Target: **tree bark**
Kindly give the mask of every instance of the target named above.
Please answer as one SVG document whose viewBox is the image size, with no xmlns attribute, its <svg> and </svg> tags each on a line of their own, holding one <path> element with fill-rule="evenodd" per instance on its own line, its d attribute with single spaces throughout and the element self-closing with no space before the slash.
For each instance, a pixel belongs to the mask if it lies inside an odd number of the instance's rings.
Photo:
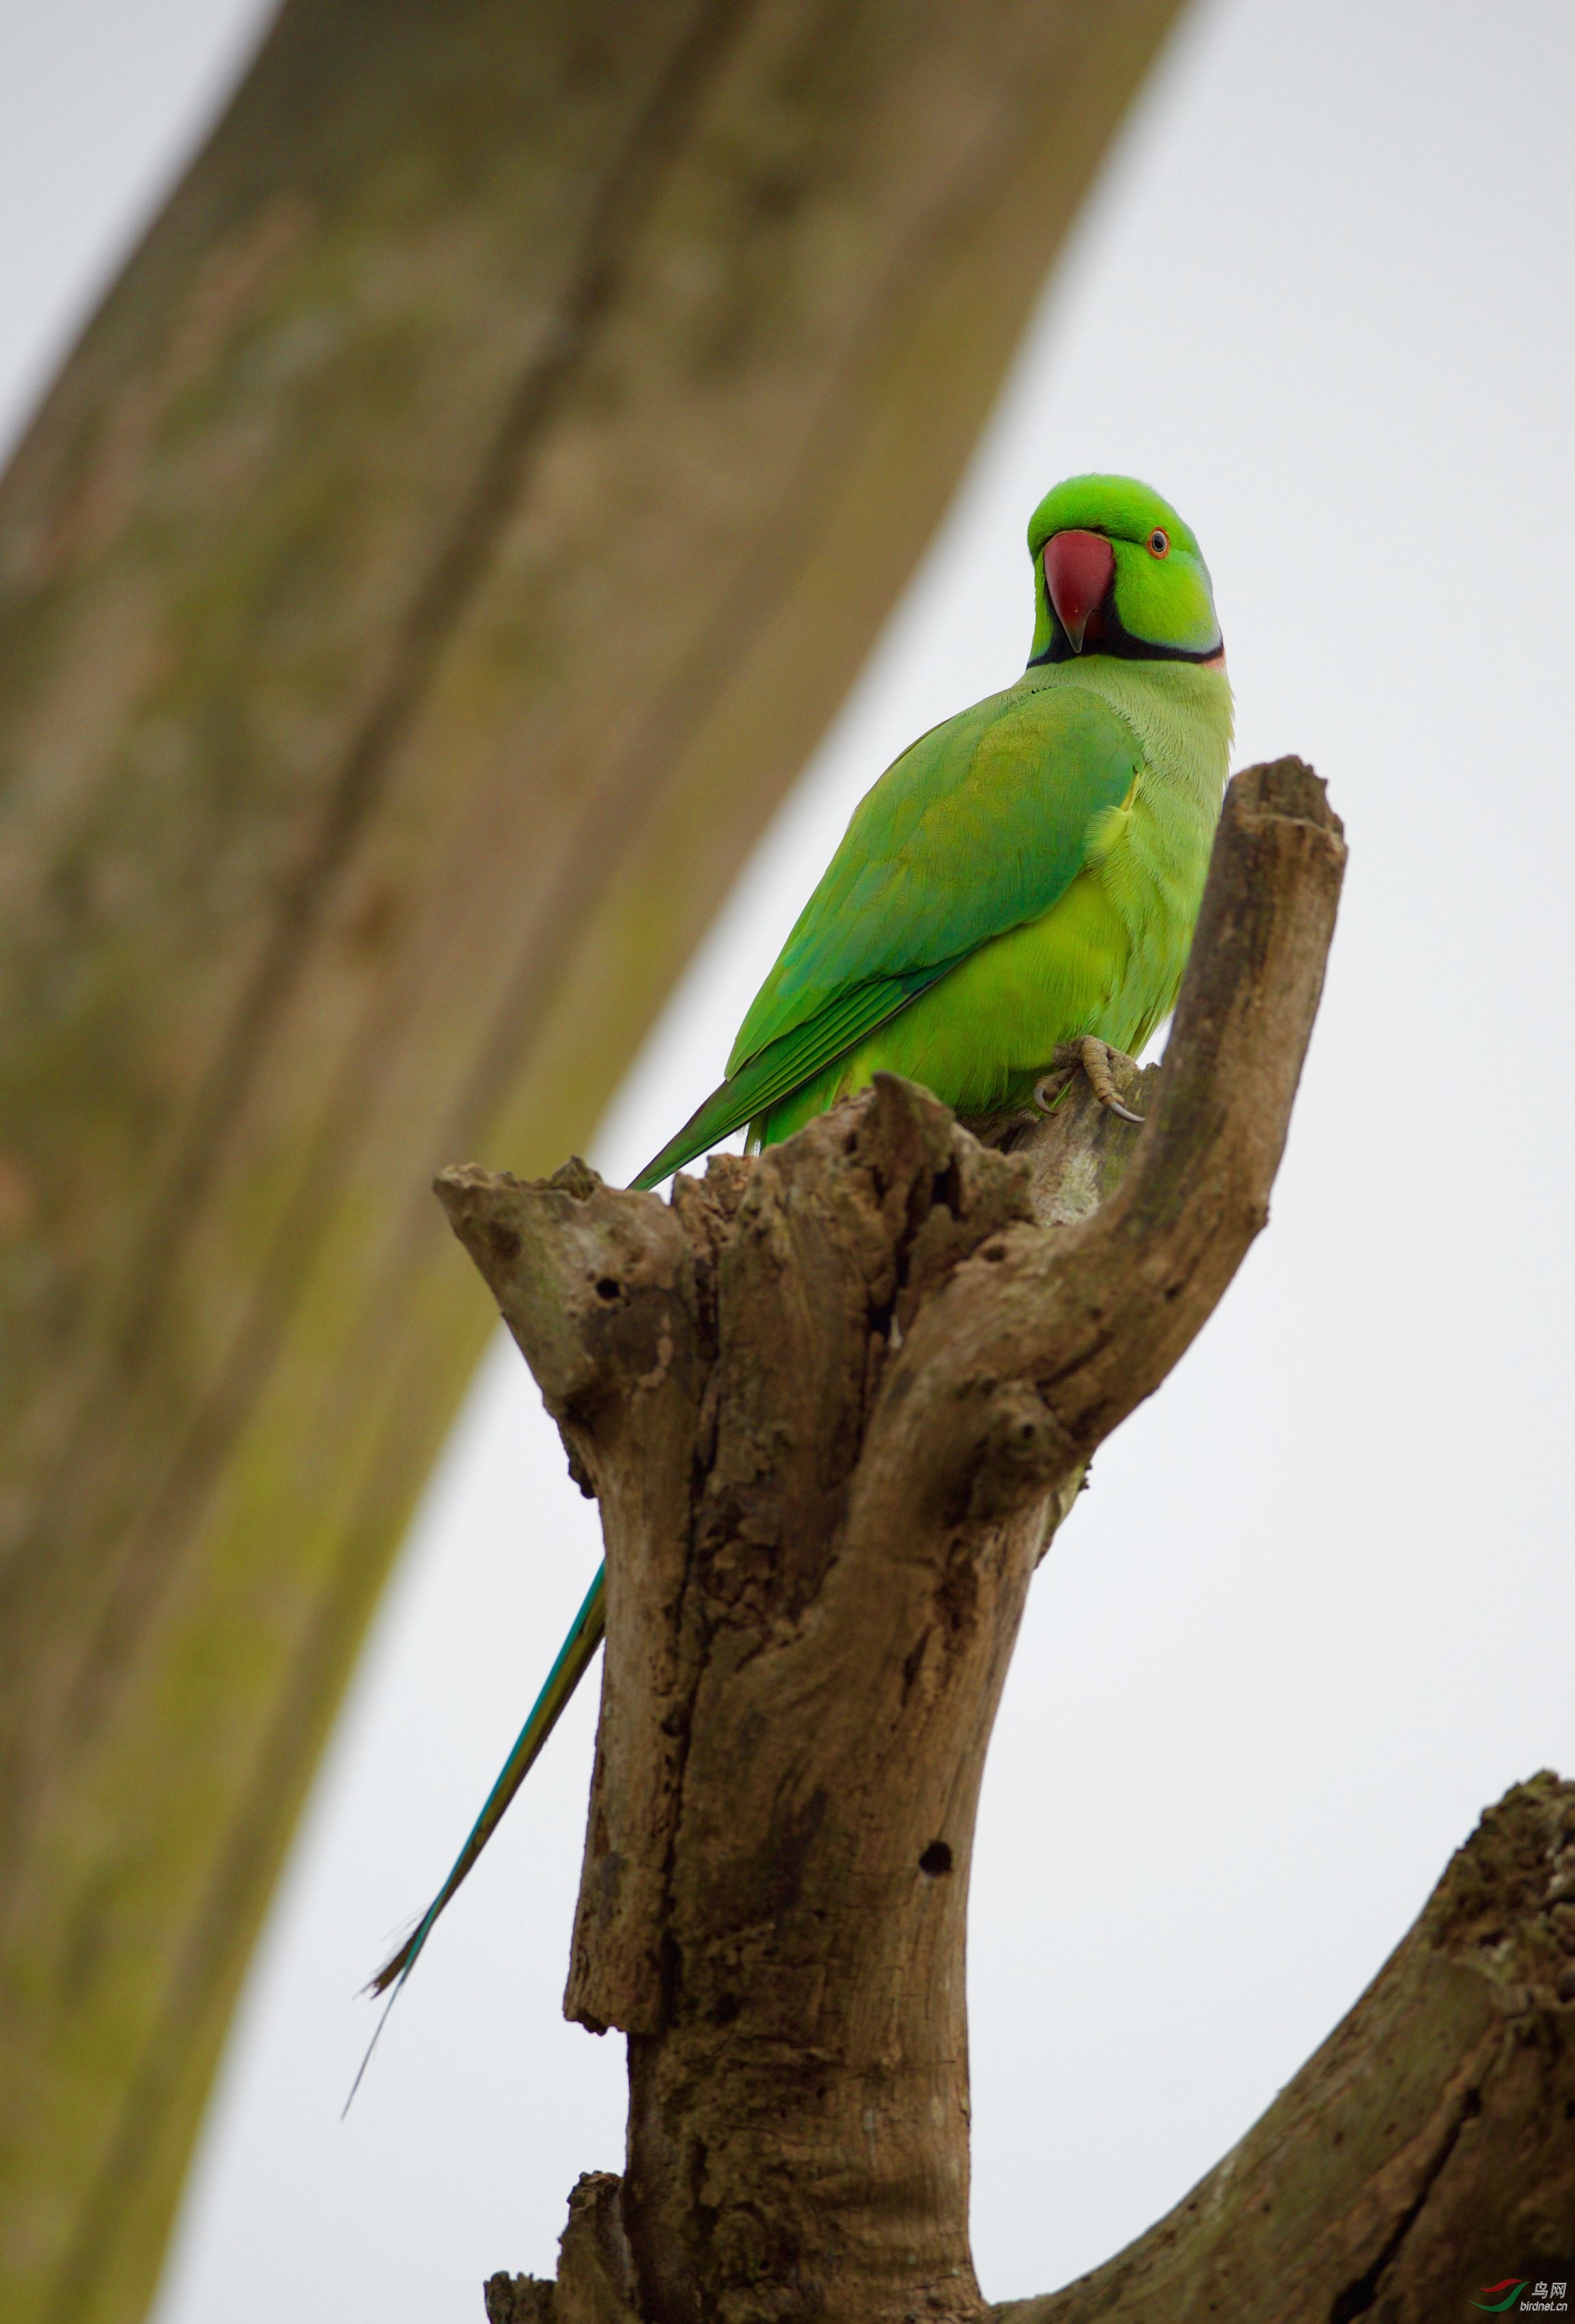
<svg viewBox="0 0 1575 2324">
<path fill-rule="evenodd" d="M 1575 2282 L 1575 1788 L 1546 1772 L 1511 1790 L 1454 1858 L 1422 1915 L 1359 2003 L 1239 2144 L 1168 2215 L 1113 2260 L 1059 2292 L 995 2307 L 997 2324 L 1429 2324 L 1469 2313 L 1468 2301 L 1506 2277 Z M 621 2227 L 618 2180 L 590 2173 L 574 2191 L 557 2285 L 499 2273 L 485 2288 L 491 2324 L 629 2324 L 631 2264 Z"/>
<path fill-rule="evenodd" d="M 1116 2259 L 1056 2294 L 1000 2307 L 1000 2324 L 1181 2324 L 1220 2316 L 1255 2324 L 1430 2324 L 1469 2314 L 1471 2297 L 1508 2275 L 1575 2280 L 1575 1785 L 1545 1772 L 1510 1791 L 1454 1858 L 1420 1918 L 1357 2006 L 1244 2139 L 1171 2213 Z"/>
<path fill-rule="evenodd" d="M 444 1173 L 438 1189 L 601 1502 L 608 1563 L 608 1654 L 566 2013 L 630 2037 L 628 2172 L 583 2194 L 554 2313 L 598 2313 L 612 2299 L 650 2324 L 752 2324 L 766 2317 L 857 2324 L 982 2318 L 968 2243 L 968 2100 L 963 1945 L 975 1809 L 988 1738 L 1031 1575 L 1100 1442 L 1160 1382 L 1202 1324 L 1263 1222 L 1319 994 L 1345 857 L 1340 830 L 1311 772 L 1291 760 L 1239 776 L 1230 788 L 1172 1039 L 1143 1132 L 1091 1122 L 1086 1098 L 1051 1121 L 1035 1159 L 982 1146 L 926 1094 L 889 1076 L 753 1161 L 725 1160 L 660 1199 L 606 1189 L 579 1163 L 532 1185 L 469 1168 Z"/>
<path fill-rule="evenodd" d="M 418 1188 L 456 1150 L 539 1169 L 585 1137 L 681 963 L 841 695 L 951 493 L 1045 268 L 1176 0 L 288 0 L 231 110 L 90 327 L 0 490 L 0 2278 L 18 2324 L 134 2318 L 145 2301 L 249 1942 L 387 1561 L 479 1349 L 485 1321 L 454 1279 Z"/>
</svg>

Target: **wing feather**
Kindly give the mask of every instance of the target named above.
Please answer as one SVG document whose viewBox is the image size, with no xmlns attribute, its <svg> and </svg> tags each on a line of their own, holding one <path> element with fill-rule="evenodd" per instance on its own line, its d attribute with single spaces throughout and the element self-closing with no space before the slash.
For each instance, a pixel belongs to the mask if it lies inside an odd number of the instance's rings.
<svg viewBox="0 0 1575 2324">
<path fill-rule="evenodd" d="M 1084 864 L 1095 818 L 1127 800 L 1144 761 L 1135 733 L 1091 688 L 1066 681 L 1016 687 L 987 699 L 926 733 L 888 769 L 857 808 L 840 845 L 745 1018 L 729 1062 L 728 1077 L 634 1183 L 649 1186 L 776 1103 L 861 1040 L 982 944 L 1050 911 Z"/>
<path fill-rule="evenodd" d="M 649 1188 L 775 1104 L 897 1013 L 921 991 L 945 973 L 946 964 L 909 975 L 861 986 L 837 999 L 819 1015 L 771 1041 L 713 1093 L 686 1124 L 631 1183 L 637 1188 Z"/>
</svg>

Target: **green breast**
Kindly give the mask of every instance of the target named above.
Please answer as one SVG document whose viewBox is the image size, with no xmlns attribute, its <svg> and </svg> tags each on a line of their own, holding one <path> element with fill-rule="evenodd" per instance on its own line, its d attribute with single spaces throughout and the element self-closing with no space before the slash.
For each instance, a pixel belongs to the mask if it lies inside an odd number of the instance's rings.
<svg viewBox="0 0 1575 2324">
<path fill-rule="evenodd" d="M 1143 768 L 1123 808 L 1095 821 L 1084 881 L 1097 887 L 1121 935 L 1113 950 L 1121 957 L 1101 1023 L 1089 1028 L 1119 1048 L 1135 1054 L 1174 1006 L 1198 913 L 1228 769 L 1231 728 L 1231 696 L 1224 670 L 1170 662 L 1125 662 L 1097 656 L 1085 664 L 1059 666 L 1101 697 L 1133 730 L 1143 753 Z"/>
</svg>

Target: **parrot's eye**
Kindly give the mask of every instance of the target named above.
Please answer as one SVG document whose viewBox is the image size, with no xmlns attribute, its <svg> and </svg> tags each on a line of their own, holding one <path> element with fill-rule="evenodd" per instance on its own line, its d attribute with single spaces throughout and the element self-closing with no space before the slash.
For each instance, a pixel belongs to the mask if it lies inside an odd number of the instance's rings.
<svg viewBox="0 0 1575 2324">
<path fill-rule="evenodd" d="M 1156 527 L 1148 537 L 1147 545 L 1150 553 L 1157 558 L 1164 558 L 1169 552 L 1170 543 L 1168 536 L 1163 529 Z"/>
</svg>

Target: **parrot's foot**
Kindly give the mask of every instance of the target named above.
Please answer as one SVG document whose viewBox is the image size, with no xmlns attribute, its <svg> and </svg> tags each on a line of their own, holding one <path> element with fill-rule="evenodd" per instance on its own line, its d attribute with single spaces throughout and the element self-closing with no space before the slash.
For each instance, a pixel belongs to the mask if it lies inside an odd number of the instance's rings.
<svg viewBox="0 0 1575 2324">
<path fill-rule="evenodd" d="M 1127 1107 L 1119 1095 L 1110 1074 L 1109 1060 L 1112 1053 L 1108 1045 L 1095 1037 L 1086 1036 L 1064 1047 L 1058 1065 L 1034 1087 L 1034 1102 L 1040 1111 L 1049 1112 L 1063 1094 L 1075 1072 L 1083 1072 L 1099 1102 L 1121 1120 L 1140 1127 L 1146 1119 Z"/>
<path fill-rule="evenodd" d="M 1116 1089 L 1110 1071 L 1110 1058 L 1113 1053 L 1107 1044 L 1094 1037 L 1084 1037 L 1076 1044 L 1079 1062 L 1100 1103 L 1120 1119 L 1140 1127 L 1146 1119 L 1125 1105 Z"/>
</svg>

